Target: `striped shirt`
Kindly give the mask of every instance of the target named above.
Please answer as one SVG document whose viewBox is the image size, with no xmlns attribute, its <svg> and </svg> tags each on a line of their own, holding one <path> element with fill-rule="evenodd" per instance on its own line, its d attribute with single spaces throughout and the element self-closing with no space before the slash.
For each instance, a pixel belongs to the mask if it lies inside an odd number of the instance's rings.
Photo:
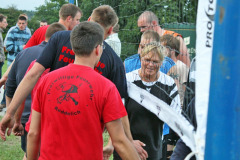
<svg viewBox="0 0 240 160">
<path fill-rule="evenodd" d="M 30 38 L 31 36 L 31 34 L 25 30 L 20 30 L 19 27 L 17 27 L 11 30 L 6 38 L 6 49 L 8 52 L 8 57 L 7 55 L 8 63 L 11 63 L 15 58 L 18 53 L 23 50 L 23 45 L 25 45 Z"/>
</svg>

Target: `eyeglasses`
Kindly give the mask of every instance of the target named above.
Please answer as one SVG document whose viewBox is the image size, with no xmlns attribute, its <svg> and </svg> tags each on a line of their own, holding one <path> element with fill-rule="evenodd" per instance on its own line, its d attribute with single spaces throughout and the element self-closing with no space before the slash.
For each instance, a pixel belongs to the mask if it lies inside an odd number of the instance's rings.
<svg viewBox="0 0 240 160">
<path fill-rule="evenodd" d="M 98 45 L 102 46 L 103 51 L 105 49 L 105 45 L 103 43 Z M 97 48 L 98 44 L 97 46 L 94 48 Z"/>
<path fill-rule="evenodd" d="M 98 45 L 102 46 L 103 51 L 105 49 L 105 45 L 103 43 Z"/>
<path fill-rule="evenodd" d="M 157 61 L 154 61 L 147 59 L 142 58 L 142 59 L 146 64 L 150 64 L 151 63 L 155 66 L 159 65 L 161 63 Z"/>
</svg>

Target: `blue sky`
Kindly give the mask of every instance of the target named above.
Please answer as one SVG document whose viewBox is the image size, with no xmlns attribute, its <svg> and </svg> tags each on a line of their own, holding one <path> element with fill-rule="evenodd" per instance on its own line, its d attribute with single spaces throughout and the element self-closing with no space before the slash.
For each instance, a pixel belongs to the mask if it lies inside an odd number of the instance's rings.
<svg viewBox="0 0 240 160">
<path fill-rule="evenodd" d="M 15 5 L 17 9 L 22 10 L 35 10 L 35 7 L 37 7 L 41 5 L 45 4 L 45 0 L 0 0 L 0 8 L 8 8 L 8 6 Z"/>
</svg>

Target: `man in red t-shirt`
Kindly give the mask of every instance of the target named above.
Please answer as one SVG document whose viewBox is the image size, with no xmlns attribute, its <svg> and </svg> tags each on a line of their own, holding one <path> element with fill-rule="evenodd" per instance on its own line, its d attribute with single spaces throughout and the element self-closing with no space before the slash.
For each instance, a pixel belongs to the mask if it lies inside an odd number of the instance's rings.
<svg viewBox="0 0 240 160">
<path fill-rule="evenodd" d="M 40 155 L 39 159 L 90 159 L 99 160 L 103 159 L 103 142 L 102 133 L 105 125 L 110 135 L 115 149 L 120 155 L 122 159 L 139 159 L 138 155 L 132 144 L 125 135 L 120 118 L 126 116 L 127 114 L 118 91 L 112 82 L 96 72 L 94 68 L 98 63 L 104 47 L 103 42 L 104 32 L 102 27 L 98 24 L 94 22 L 82 22 L 73 29 L 70 40 L 75 56 L 74 64 L 70 64 L 67 66 L 51 72 L 44 76 L 36 92 L 33 103 L 32 121 L 30 126 L 30 130 L 28 135 L 27 154 L 28 159 L 37 159 L 40 147 Z"/>
</svg>

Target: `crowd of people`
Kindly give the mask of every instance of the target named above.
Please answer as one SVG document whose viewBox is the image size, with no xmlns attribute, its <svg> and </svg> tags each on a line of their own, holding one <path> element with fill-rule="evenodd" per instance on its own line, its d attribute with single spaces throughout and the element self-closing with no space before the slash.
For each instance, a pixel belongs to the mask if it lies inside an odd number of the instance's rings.
<svg viewBox="0 0 240 160">
<path fill-rule="evenodd" d="M 0 64 L 2 68 L 5 58 L 4 48 L 7 52 L 8 68 L 0 80 L 0 86 L 5 85 L 4 97 L 6 97 L 6 102 L 3 100 L 0 106 L 1 111 L 7 105 L 7 110 L 0 123 L 0 135 L 3 140 L 12 133 L 17 136 L 21 136 L 21 148 L 25 153 L 22 159 L 101 159 L 108 160 L 113 153 L 113 159 L 148 159 L 153 160 L 182 159 L 191 151 L 171 128 L 158 117 L 147 107 L 148 101 L 145 96 L 154 96 L 169 106 L 177 114 L 183 114 L 194 121 L 193 111 L 194 107 L 194 76 L 189 75 L 195 64 L 190 64 L 190 58 L 185 44 L 182 35 L 160 27 L 157 16 L 152 11 L 145 11 L 139 16 L 137 24 L 142 34 L 137 53 L 127 58 L 123 63 L 121 59 L 121 42 L 118 36 L 119 28 L 117 15 L 112 7 L 108 5 L 101 5 L 93 10 L 88 21 L 79 22 L 83 14 L 79 7 L 72 4 L 64 4 L 59 11 L 59 21 L 49 25 L 43 19 L 40 23 L 40 27 L 32 35 L 27 25 L 27 15 L 21 14 L 18 19 L 17 24 L 8 31 L 4 42 L 1 34 L 7 26 L 7 16 L 0 14 Z M 128 93 L 132 92 L 129 85 L 135 85 L 143 91 L 133 97 Z M 107 130 L 110 136 L 107 145 L 103 147 L 103 130 Z M 137 101 L 135 97 L 140 97 Z"/>
</svg>

